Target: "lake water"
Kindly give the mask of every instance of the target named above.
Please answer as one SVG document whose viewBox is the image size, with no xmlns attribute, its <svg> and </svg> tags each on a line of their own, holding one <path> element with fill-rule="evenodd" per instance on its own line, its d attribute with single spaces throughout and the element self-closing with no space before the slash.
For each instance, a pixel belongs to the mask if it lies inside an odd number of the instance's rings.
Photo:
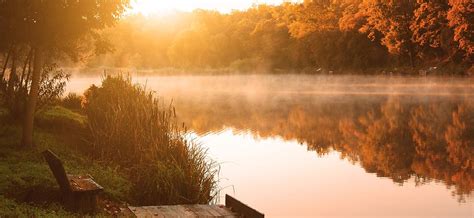
<svg viewBox="0 0 474 218">
<path fill-rule="evenodd" d="M 208 150 L 209 156 L 220 164 L 220 196 L 230 194 L 271 217 L 277 216 L 336 217 L 356 216 L 361 217 L 473 217 L 474 211 L 472 192 L 474 188 L 474 79 L 445 77 L 441 78 L 395 77 L 279 75 L 277 76 L 243 75 L 237 76 L 176 76 L 136 77 L 134 80 L 157 92 L 166 103 L 172 99 L 178 116 L 191 130 L 197 141 Z M 93 83 L 100 84 L 100 78 L 79 78 L 73 78 L 67 90 L 80 93 Z"/>
</svg>

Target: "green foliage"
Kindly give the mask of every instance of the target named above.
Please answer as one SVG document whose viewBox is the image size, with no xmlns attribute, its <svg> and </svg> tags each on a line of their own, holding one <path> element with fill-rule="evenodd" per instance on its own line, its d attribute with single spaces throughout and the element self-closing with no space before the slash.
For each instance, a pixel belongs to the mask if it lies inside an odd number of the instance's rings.
<svg viewBox="0 0 474 218">
<path fill-rule="evenodd" d="M 6 131 L 7 134 L 0 135 L 0 180 L 0 216 L 5 217 L 14 216 L 43 217 L 57 216 L 62 217 L 75 215 L 65 211 L 60 205 L 59 196 L 59 187 L 47 164 L 42 157 L 41 152 L 46 149 L 51 149 L 58 155 L 63 162 L 68 173 L 75 174 L 90 174 L 100 184 L 105 188 L 105 195 L 110 198 L 118 200 L 123 200 L 128 199 L 131 186 L 121 171 L 117 170 L 113 164 L 108 163 L 107 166 L 102 163 L 93 161 L 88 157 L 73 147 L 75 143 L 84 143 L 80 141 L 72 143 L 71 140 L 66 140 L 49 131 L 45 131 L 42 129 L 36 129 L 35 136 L 36 147 L 28 150 L 21 150 L 17 149 L 18 140 L 21 132 L 18 127 L 9 125 Z M 72 137 L 63 135 L 62 137 Z"/>
<path fill-rule="evenodd" d="M 130 78 L 108 76 L 103 80 L 101 88 L 93 86 L 85 93 L 85 110 L 89 120 L 89 124 L 92 136 L 93 149 L 104 160 L 111 160 L 121 165 L 123 169 L 127 170 L 132 183 L 135 200 L 138 204 L 149 204 L 207 203 L 212 200 L 216 185 L 215 177 L 216 173 L 214 166 L 205 158 L 205 151 L 192 142 L 185 139 L 185 130 L 177 125 L 174 110 L 171 106 L 166 106 L 157 100 L 152 93 L 137 85 L 132 85 Z"/>
<path fill-rule="evenodd" d="M 9 126 L 7 135 L 2 136 L 0 156 L 2 156 L 0 167 L 0 172 L 3 176 L 0 182 L 0 192 L 6 195 L 17 195 L 21 192 L 24 192 L 30 188 L 37 186 L 54 187 L 54 178 L 49 177 L 48 167 L 42 160 L 38 151 L 32 151 L 28 152 L 18 151 L 15 147 L 17 143 L 17 139 L 19 134 L 19 129 Z M 19 197 L 18 195 L 13 197 Z"/>
<path fill-rule="evenodd" d="M 48 127 L 58 129 L 69 129 L 67 130 L 85 128 L 87 124 L 86 117 L 82 115 L 60 106 L 51 106 L 53 107 L 48 107 L 38 112 L 36 116 L 36 120 L 40 126 L 48 128 Z"/>
<path fill-rule="evenodd" d="M 90 43 L 83 43 L 87 38 L 101 41 L 97 31 L 114 24 L 129 5 L 129 0 L 81 1 L 29 1 L 1 0 L 0 5 L 0 52 L 7 51 L 7 56 L 13 55 L 12 62 L 10 66 L 9 87 L 7 92 L 11 93 L 13 89 L 10 83 L 15 83 L 14 78 L 18 77 L 16 71 L 17 67 L 16 60 L 25 57 L 23 70 L 20 80 L 21 92 L 24 96 L 28 95 L 26 106 L 18 105 L 18 101 L 13 101 L 13 111 L 20 111 L 16 114 L 24 114 L 23 119 L 24 132 L 22 138 L 22 146 L 32 147 L 33 143 L 34 116 L 38 98 L 43 95 L 57 95 L 56 89 L 50 89 L 47 83 L 48 90 L 53 90 L 52 94 L 40 89 L 42 70 L 46 63 L 50 63 L 67 57 L 76 63 L 83 57 L 79 57 L 95 49 L 86 46 Z M 96 42 L 95 54 L 108 50 L 103 42 Z M 25 80 L 25 86 L 22 85 L 27 65 L 29 70 Z M 6 67 L 4 67 L 0 76 L 3 80 Z M 31 84 L 28 89 L 30 73 L 31 75 Z M 9 62 L 7 57 L 4 66 Z M 21 111 L 25 107 L 25 113 Z M 12 98 L 9 93 L 8 99 Z"/>
<path fill-rule="evenodd" d="M 158 159 L 150 160 L 150 163 L 138 165 L 134 168 L 135 172 L 132 179 L 135 183 L 132 191 L 134 199 L 138 203 L 147 205 L 152 204 L 206 204 L 213 200 L 216 187 L 216 182 L 214 177 L 217 173 L 213 167 L 208 163 L 205 151 L 197 145 L 188 145 L 188 148 L 183 147 L 178 150 L 173 151 L 166 157 L 161 156 L 162 160 Z"/>
<path fill-rule="evenodd" d="M 99 38 L 96 31 L 104 28 L 113 25 L 129 5 L 129 0 L 87 1 L 26 1 L 4 0 L 0 2 L 0 28 L 2 31 L 2 40 L 0 45 L 6 46 L 10 44 L 15 45 L 19 45 L 24 44 L 33 48 L 38 49 L 42 47 L 49 50 L 53 54 L 57 56 L 66 55 L 74 60 L 78 60 L 80 55 L 84 50 L 84 45 L 83 40 L 86 35 L 95 39 Z"/>
<path fill-rule="evenodd" d="M 61 105 L 69 109 L 76 111 L 81 111 L 82 109 L 82 100 L 83 100 L 82 96 L 80 96 L 74 93 L 69 93 L 68 95 L 61 100 Z"/>
<path fill-rule="evenodd" d="M 43 207 L 36 207 L 36 206 L 24 203 L 19 203 L 13 200 L 4 197 L 0 194 L 0 216 L 5 217 L 75 217 L 78 215 L 65 211 L 59 204 L 54 204 Z"/>
<path fill-rule="evenodd" d="M 58 102 L 60 98 L 63 94 L 65 90 L 66 83 L 69 81 L 70 75 L 65 72 L 61 69 L 55 64 L 51 64 L 44 67 L 41 76 L 39 93 L 38 100 L 37 110 L 39 111 L 45 107 L 50 106 Z M 8 100 L 6 105 L 9 110 L 12 117 L 18 119 L 22 117 L 24 113 L 25 105 L 27 101 L 28 95 L 28 91 L 31 85 L 29 80 L 25 80 L 25 84 L 23 81 L 16 81 L 10 84 L 12 93 L 9 93 L 4 90 L 0 90 L 0 93 L 7 96 Z"/>
<path fill-rule="evenodd" d="M 70 75 L 63 70 L 59 68 L 56 64 L 51 64 L 43 68 L 43 72 L 41 76 L 40 88 L 39 93 L 39 102 L 37 108 L 41 109 L 42 106 L 49 105 L 59 100 L 60 96 L 62 96 L 65 90 L 66 83 L 69 81 Z"/>
</svg>

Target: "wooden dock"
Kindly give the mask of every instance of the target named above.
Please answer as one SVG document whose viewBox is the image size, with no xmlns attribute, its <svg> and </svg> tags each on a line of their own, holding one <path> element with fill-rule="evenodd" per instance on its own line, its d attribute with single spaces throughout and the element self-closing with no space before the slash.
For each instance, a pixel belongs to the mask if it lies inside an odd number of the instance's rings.
<svg viewBox="0 0 474 218">
<path fill-rule="evenodd" d="M 158 217 L 162 218 L 181 217 L 204 217 L 208 218 L 217 217 L 223 218 L 246 217 L 264 218 L 263 214 L 257 211 L 242 203 L 236 199 L 226 194 L 226 205 L 177 205 L 155 206 L 132 207 L 128 207 L 130 215 L 140 218 Z"/>
<path fill-rule="evenodd" d="M 135 216 L 140 218 L 157 217 L 163 218 L 180 217 L 216 217 L 229 218 L 240 217 L 238 214 L 233 212 L 228 208 L 224 206 L 214 205 L 174 205 L 170 206 L 157 206 L 135 207 L 129 207 L 129 208 Z"/>
</svg>

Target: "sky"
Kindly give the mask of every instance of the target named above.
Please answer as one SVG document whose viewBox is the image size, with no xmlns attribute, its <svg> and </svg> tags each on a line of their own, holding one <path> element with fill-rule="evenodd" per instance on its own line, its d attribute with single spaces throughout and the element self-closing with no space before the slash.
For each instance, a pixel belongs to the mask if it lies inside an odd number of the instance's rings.
<svg viewBox="0 0 474 218">
<path fill-rule="evenodd" d="M 164 13 L 176 11 L 192 11 L 196 9 L 218 10 L 223 13 L 227 13 L 233 10 L 244 10 L 250 7 L 255 4 L 271 4 L 275 5 L 289 0 L 132 0 L 131 7 L 131 13 L 133 14 L 140 13 L 144 15 L 148 15 Z"/>
</svg>

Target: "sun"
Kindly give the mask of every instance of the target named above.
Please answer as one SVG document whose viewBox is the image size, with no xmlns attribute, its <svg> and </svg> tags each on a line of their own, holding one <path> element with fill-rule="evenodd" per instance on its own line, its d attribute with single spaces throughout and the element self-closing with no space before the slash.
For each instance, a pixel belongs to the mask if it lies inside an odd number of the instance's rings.
<svg viewBox="0 0 474 218">
<path fill-rule="evenodd" d="M 280 4 L 286 0 L 132 0 L 131 5 L 130 13 L 136 14 L 140 13 L 144 15 L 167 13 L 174 11 L 192 11 L 196 9 L 216 10 L 223 13 L 228 13 L 234 10 L 243 10 L 252 6 L 256 4 Z"/>
</svg>

